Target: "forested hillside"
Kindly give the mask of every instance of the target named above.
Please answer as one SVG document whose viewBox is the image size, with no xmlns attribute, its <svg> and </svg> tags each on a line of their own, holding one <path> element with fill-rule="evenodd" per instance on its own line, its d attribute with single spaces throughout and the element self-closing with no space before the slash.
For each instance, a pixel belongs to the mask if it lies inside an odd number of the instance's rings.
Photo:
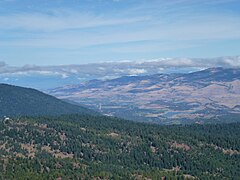
<svg viewBox="0 0 240 180">
<path fill-rule="evenodd" d="M 70 104 L 66 102 L 60 100 L 52 96 L 48 95 L 36 90 L 29 88 L 23 88 L 21 87 L 4 84 L 0 84 L 0 117 L 3 116 L 7 116 L 36 115 L 56 115 L 76 113 L 88 113 L 93 114 L 94 112 L 86 108 L 75 105 Z"/>
<path fill-rule="evenodd" d="M 76 179 L 80 177 L 84 179 L 183 179 L 238 179 L 240 176 L 240 140 L 239 136 L 240 128 L 240 123 L 229 124 L 174 126 L 162 126 L 138 123 L 112 118 L 101 116 L 77 115 L 67 115 L 59 117 L 46 117 L 13 119 L 5 118 L 0 121 L 0 179 Z"/>
</svg>

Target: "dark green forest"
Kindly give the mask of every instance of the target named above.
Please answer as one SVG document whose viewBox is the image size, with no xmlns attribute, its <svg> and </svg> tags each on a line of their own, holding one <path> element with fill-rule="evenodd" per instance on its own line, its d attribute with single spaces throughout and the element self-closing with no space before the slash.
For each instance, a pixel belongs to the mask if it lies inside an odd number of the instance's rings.
<svg viewBox="0 0 240 180">
<path fill-rule="evenodd" d="M 31 116 L 44 115 L 59 115 L 77 113 L 95 114 L 96 113 L 86 108 L 71 104 L 68 103 L 60 100 L 52 96 L 43 93 L 37 90 L 29 88 L 25 88 L 11 85 L 4 84 L 0 84 L 0 117 L 7 116 L 18 116 L 27 115 Z"/>
<path fill-rule="evenodd" d="M 0 120 L 0 179 L 92 179 L 239 179 L 240 175 L 240 123 L 199 125 L 179 125 L 163 126 L 152 124 L 137 123 L 103 116 L 77 115 L 64 115 L 56 117 L 24 117 L 11 119 L 7 118 Z"/>
</svg>

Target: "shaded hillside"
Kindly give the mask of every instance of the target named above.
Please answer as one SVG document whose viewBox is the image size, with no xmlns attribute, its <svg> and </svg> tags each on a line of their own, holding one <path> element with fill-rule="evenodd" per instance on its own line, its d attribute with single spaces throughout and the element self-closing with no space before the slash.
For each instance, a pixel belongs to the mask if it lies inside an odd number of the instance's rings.
<svg viewBox="0 0 240 180">
<path fill-rule="evenodd" d="M 93 113 L 92 111 L 82 107 L 64 102 L 52 96 L 48 95 L 36 90 L 28 88 L 24 88 L 5 84 L 0 84 L 0 116 L 5 116 L 38 115 L 58 115 L 62 114 L 81 113 Z"/>
<path fill-rule="evenodd" d="M 209 68 L 205 70 L 184 74 L 157 74 L 145 76 L 126 76 L 110 80 L 97 80 L 91 81 L 77 85 L 53 89 L 49 93 L 59 98 L 72 100 L 111 116 L 116 116 L 137 121 L 154 122 L 166 124 L 176 124 L 188 122 L 189 123 L 202 123 L 202 119 L 207 120 L 221 119 L 221 117 L 229 116 L 240 117 L 240 69 Z"/>
<path fill-rule="evenodd" d="M 22 118 L 18 120 L 4 119 L 0 121 L 0 179 L 77 179 L 81 176 L 81 179 L 161 179 L 194 179 L 238 179 L 240 176 L 240 143 L 239 139 L 240 123 L 229 124 L 178 126 L 162 126 L 137 123 L 106 117 L 83 115 L 73 115 L 69 116 L 63 116 L 56 118 L 43 117 L 39 118 Z"/>
</svg>

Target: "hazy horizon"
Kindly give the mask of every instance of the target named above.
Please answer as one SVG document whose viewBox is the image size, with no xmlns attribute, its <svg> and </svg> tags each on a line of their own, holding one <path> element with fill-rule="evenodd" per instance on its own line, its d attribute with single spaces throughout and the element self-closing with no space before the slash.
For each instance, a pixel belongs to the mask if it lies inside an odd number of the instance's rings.
<svg viewBox="0 0 240 180">
<path fill-rule="evenodd" d="M 10 66 L 3 62 L 0 65 L 0 82 L 10 84 L 23 86 L 28 87 L 36 88 L 42 90 L 44 90 L 67 85 L 72 85 L 77 84 L 94 79 L 112 79 L 117 78 L 123 76 L 132 76 L 157 74 L 168 73 L 187 73 L 202 70 L 208 68 L 216 67 L 231 68 L 240 68 L 240 56 L 228 56 L 230 57 L 206 58 L 163 58 L 147 60 L 134 61 L 109 62 L 68 65 L 62 65 L 42 66 L 34 65 L 14 66 Z"/>
</svg>

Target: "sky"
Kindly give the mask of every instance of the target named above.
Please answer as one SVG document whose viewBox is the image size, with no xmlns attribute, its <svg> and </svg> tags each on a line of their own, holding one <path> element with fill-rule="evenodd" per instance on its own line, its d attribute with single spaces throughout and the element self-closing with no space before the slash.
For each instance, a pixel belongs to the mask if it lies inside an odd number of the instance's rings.
<svg viewBox="0 0 240 180">
<path fill-rule="evenodd" d="M 41 66 L 54 66 L 76 64 L 84 64 L 91 63 L 132 61 L 137 62 L 161 58 L 211 58 L 225 56 L 238 56 L 240 48 L 240 0 L 119 0 L 0 0 L 0 66 L 18 67 Z"/>
<path fill-rule="evenodd" d="M 231 68 L 240 67 L 240 0 L 235 0 L 0 0 L 0 83 L 5 83 L 36 88 L 42 90 L 72 84 L 76 84 L 93 79 L 109 79 L 127 75 L 145 75 L 159 73 L 185 73 L 213 67 L 224 67 Z"/>
</svg>

